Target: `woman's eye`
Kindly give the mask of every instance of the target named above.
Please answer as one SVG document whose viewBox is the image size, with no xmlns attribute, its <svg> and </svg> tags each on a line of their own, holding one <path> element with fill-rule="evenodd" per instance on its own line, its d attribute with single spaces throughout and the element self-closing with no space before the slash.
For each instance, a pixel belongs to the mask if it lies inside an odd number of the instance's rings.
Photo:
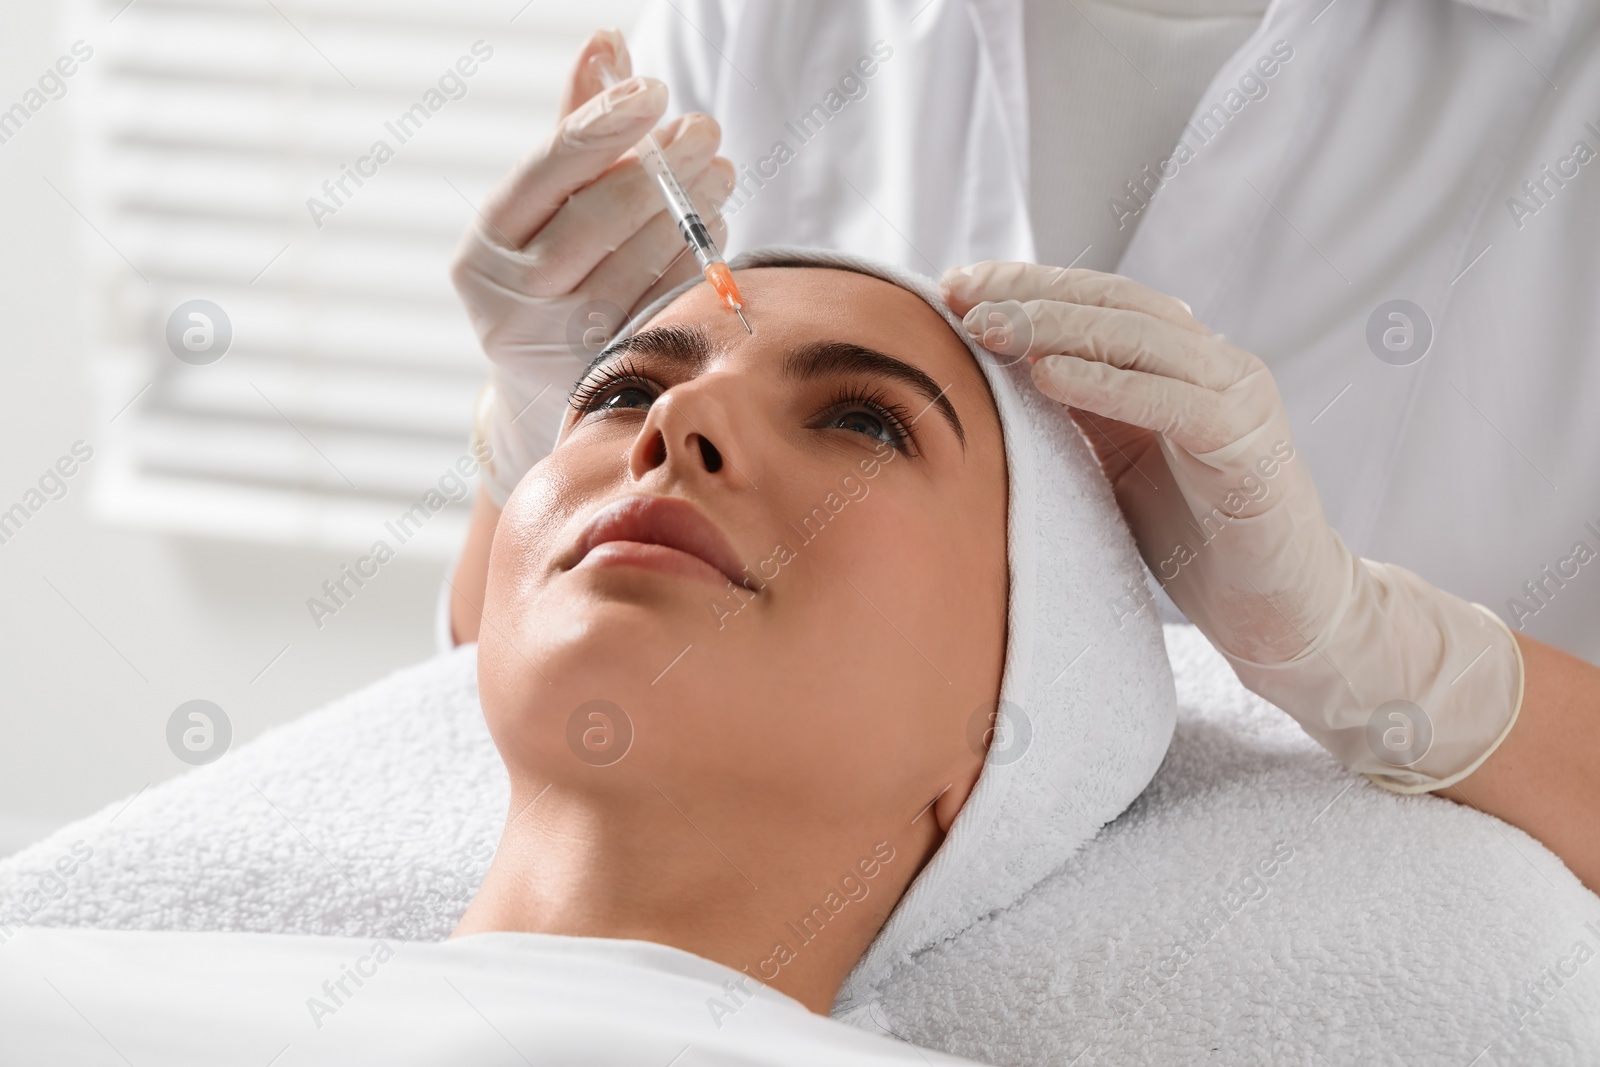
<svg viewBox="0 0 1600 1067">
<path fill-rule="evenodd" d="M 898 443 L 899 435 L 895 429 L 886 424 L 885 420 L 867 411 L 853 410 L 842 413 L 834 418 L 833 425 L 838 428 L 860 433 L 891 444 Z"/>
<path fill-rule="evenodd" d="M 627 365 L 598 372 L 591 379 L 580 382 L 573 390 L 569 403 L 581 416 L 602 411 L 629 411 L 648 410 L 661 391 L 655 383 Z"/>
<path fill-rule="evenodd" d="M 617 389 L 597 401 L 591 409 L 597 411 L 631 409 L 648 409 L 654 401 L 654 395 L 644 387 L 629 385 Z"/>
<path fill-rule="evenodd" d="M 836 400 L 817 425 L 830 429 L 840 429 L 862 435 L 882 444 L 915 454 L 903 407 L 875 393 L 870 395 L 845 395 Z"/>
</svg>

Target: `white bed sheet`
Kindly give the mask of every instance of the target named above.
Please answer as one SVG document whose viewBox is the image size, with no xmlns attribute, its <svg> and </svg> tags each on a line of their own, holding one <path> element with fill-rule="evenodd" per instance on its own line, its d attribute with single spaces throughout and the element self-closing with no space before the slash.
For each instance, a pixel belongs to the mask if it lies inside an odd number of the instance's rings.
<svg viewBox="0 0 1600 1067">
<path fill-rule="evenodd" d="M 668 946 L 638 941 L 507 933 L 482 934 L 440 943 L 262 934 L 28 929 L 0 950 L 0 1048 L 7 1065 L 159 1064 L 164 1067 L 359 1065 L 592 1065 L 596 1067 L 694 1067 L 735 1063 L 773 1067 L 866 1067 L 969 1063 L 855 1029 L 811 1012 L 798 1002 L 723 965 Z"/>
</svg>

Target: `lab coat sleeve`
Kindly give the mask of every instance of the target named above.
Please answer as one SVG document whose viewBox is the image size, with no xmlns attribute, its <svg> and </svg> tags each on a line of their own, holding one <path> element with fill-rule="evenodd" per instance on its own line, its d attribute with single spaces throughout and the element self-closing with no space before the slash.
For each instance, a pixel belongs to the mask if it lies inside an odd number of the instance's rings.
<svg viewBox="0 0 1600 1067">
<path fill-rule="evenodd" d="M 635 73 L 657 77 L 669 87 L 668 118 L 690 111 L 712 113 L 725 62 L 721 57 L 727 50 L 732 13 L 721 0 L 649 0 L 627 38 Z"/>
</svg>

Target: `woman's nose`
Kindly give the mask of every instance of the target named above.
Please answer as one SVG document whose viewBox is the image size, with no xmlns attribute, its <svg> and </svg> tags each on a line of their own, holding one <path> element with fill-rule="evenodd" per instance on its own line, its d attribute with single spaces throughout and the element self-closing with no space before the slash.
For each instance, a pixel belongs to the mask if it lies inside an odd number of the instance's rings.
<svg viewBox="0 0 1600 1067">
<path fill-rule="evenodd" d="M 664 466 L 716 477 L 739 487 L 754 486 L 745 472 L 749 463 L 732 418 L 717 389 L 703 377 L 665 391 L 653 404 L 629 453 L 630 471 L 636 480 Z"/>
</svg>

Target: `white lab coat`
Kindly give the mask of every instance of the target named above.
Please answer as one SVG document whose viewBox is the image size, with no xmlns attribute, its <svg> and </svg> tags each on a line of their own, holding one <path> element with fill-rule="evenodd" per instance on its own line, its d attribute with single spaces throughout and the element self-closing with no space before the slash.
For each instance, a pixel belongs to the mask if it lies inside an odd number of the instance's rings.
<svg viewBox="0 0 1600 1067">
<path fill-rule="evenodd" d="M 1259 28 L 1216 75 L 1183 138 L 1189 152 L 1146 204 L 1114 189 L 1138 227 L 1118 272 L 1188 301 L 1202 320 L 1260 356 L 1274 371 L 1332 523 L 1359 554 L 1412 568 L 1436 585 L 1493 608 L 1512 625 L 1600 663 L 1600 155 L 1600 69 L 1600 3 L 1578 0 L 1273 0 Z M 675 108 L 715 114 L 742 181 L 731 211 L 729 250 L 773 242 L 813 244 L 875 255 L 927 273 L 981 258 L 1030 260 L 1027 91 L 1021 0 L 657 0 L 632 35 L 636 69 L 667 81 Z M 1410 366 L 1379 360 L 1366 338 L 1374 311 L 1394 298 L 1420 305 L 1434 328 L 1431 348 Z M 805 128 L 795 120 L 818 103 L 831 117 Z M 1292 49 L 1268 79 L 1255 64 Z M 1265 89 L 1232 92 L 1252 69 Z"/>
</svg>

